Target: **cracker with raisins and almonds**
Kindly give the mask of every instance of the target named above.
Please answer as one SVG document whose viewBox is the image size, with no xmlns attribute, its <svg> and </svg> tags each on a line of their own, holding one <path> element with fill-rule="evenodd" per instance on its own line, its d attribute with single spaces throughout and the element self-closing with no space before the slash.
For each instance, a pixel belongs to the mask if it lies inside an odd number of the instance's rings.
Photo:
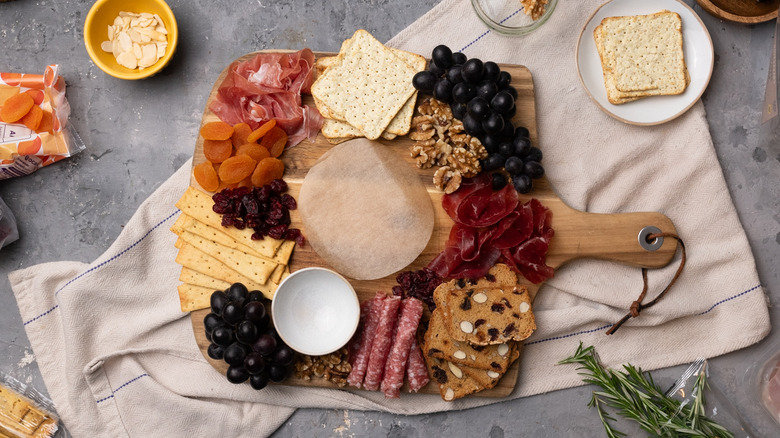
<svg viewBox="0 0 780 438">
<path fill-rule="evenodd" d="M 475 282 L 456 280 L 440 285 L 434 292 L 434 299 L 438 308 L 444 308 L 445 326 L 452 339 L 477 345 L 486 345 L 499 344 L 509 341 L 522 341 L 531 335 L 536 328 L 535 320 L 532 309 L 530 295 L 526 287 L 518 284 L 516 275 L 505 264 L 498 264 L 489 271 L 487 276 Z"/>
<path fill-rule="evenodd" d="M 503 374 L 508 369 L 513 352 L 516 348 L 516 343 L 512 342 L 485 346 L 479 346 L 455 340 L 450 337 L 445 325 L 442 309 L 436 309 L 431 315 L 428 328 L 425 334 L 423 349 L 424 354 L 451 362 L 458 365 L 462 365 L 496 373 Z"/>
</svg>

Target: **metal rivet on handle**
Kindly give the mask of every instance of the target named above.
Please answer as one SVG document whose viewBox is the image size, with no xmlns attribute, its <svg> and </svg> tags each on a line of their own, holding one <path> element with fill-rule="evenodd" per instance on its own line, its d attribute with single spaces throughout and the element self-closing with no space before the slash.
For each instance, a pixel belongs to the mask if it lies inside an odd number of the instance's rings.
<svg viewBox="0 0 780 438">
<path fill-rule="evenodd" d="M 638 242 L 642 248 L 648 251 L 656 251 L 663 245 L 664 237 L 657 237 L 651 240 L 648 240 L 648 236 L 652 234 L 656 234 L 661 233 L 660 229 L 654 226 L 646 226 L 640 230 L 638 237 Z"/>
</svg>

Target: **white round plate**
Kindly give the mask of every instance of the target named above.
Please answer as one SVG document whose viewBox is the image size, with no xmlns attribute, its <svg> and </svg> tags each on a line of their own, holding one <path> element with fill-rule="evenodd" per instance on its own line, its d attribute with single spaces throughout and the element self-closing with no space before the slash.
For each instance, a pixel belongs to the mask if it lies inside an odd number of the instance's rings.
<svg viewBox="0 0 780 438">
<path fill-rule="evenodd" d="M 611 116 L 626 123 L 637 125 L 656 125 L 672 120 L 685 112 L 699 99 L 709 83 L 714 63 L 714 54 L 712 41 L 707 29 L 699 17 L 689 6 L 678 0 L 612 0 L 599 7 L 590 18 L 581 32 L 577 45 L 576 58 L 578 73 L 585 89 L 593 101 L 604 111 Z M 619 105 L 611 104 L 607 99 L 600 59 L 596 47 L 593 37 L 594 28 L 599 25 L 603 18 L 612 16 L 643 15 L 658 12 L 665 9 L 678 13 L 682 20 L 684 55 L 691 81 L 683 94 L 670 96 L 654 96 Z"/>
</svg>

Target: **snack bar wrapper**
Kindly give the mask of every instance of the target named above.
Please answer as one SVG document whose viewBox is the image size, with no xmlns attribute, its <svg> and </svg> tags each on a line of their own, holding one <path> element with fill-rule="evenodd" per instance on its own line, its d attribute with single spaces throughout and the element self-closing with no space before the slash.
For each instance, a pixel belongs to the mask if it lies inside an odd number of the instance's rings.
<svg viewBox="0 0 780 438">
<path fill-rule="evenodd" d="M 43 114 L 37 127 L 23 123 L 26 119 L 13 123 L 6 123 L 0 120 L 0 180 L 30 174 L 38 169 L 73 155 L 83 150 L 85 146 L 76 132 L 67 124 L 70 111 L 70 107 L 65 96 L 66 85 L 64 80 L 58 73 L 59 65 L 48 65 L 43 75 L 20 73 L 0 73 L 0 109 L 9 98 L 21 93 L 26 93 L 33 98 L 34 106 L 38 106 Z"/>
</svg>

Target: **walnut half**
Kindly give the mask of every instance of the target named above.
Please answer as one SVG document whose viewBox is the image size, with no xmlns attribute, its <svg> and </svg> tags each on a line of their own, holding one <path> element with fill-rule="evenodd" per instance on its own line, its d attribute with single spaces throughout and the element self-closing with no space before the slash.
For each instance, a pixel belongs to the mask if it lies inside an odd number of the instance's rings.
<svg viewBox="0 0 780 438">
<path fill-rule="evenodd" d="M 457 190 L 460 186 L 462 179 L 461 173 L 458 171 L 453 169 L 448 166 L 441 166 L 435 173 L 433 179 L 434 186 L 441 190 L 446 194 L 450 194 Z"/>
</svg>

